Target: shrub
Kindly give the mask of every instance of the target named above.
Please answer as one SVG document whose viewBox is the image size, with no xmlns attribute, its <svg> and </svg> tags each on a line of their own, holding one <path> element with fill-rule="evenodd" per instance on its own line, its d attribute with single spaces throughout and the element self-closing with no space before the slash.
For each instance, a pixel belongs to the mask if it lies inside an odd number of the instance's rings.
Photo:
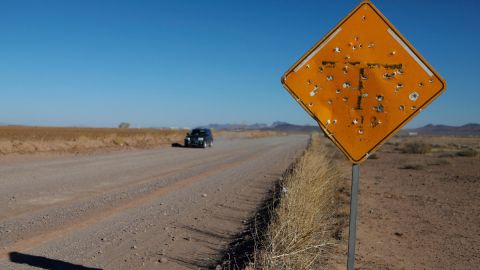
<svg viewBox="0 0 480 270">
<path fill-rule="evenodd" d="M 466 157 L 474 157 L 478 155 L 478 152 L 476 150 L 472 149 L 467 149 L 469 150 L 463 150 L 456 153 L 457 156 Z"/>
<path fill-rule="evenodd" d="M 418 141 L 416 142 L 406 143 L 402 149 L 401 148 L 402 153 L 415 154 L 425 154 L 431 151 L 431 145 L 422 141 Z"/>
<path fill-rule="evenodd" d="M 129 128 L 130 127 L 130 123 L 125 122 L 121 122 L 118 126 L 118 128 Z"/>
<path fill-rule="evenodd" d="M 442 153 L 438 155 L 438 158 L 450 158 L 454 157 L 454 154 L 450 153 Z"/>
</svg>

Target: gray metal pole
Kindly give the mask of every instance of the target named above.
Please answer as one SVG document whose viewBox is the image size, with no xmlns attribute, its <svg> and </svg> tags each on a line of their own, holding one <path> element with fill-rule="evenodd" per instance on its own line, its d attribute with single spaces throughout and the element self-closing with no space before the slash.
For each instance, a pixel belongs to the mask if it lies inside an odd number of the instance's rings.
<svg viewBox="0 0 480 270">
<path fill-rule="evenodd" d="M 359 187 L 359 171 L 360 169 L 358 164 L 354 164 L 352 167 L 352 175 L 351 196 L 350 207 L 349 230 L 348 254 L 347 265 L 347 270 L 354 270 L 355 254 L 356 230 L 357 208 L 358 195 Z"/>
</svg>

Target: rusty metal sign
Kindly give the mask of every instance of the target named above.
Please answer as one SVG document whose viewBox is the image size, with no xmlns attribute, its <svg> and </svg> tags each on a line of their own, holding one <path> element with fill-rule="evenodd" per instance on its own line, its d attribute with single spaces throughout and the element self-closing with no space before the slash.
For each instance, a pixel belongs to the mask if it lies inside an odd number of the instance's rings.
<svg viewBox="0 0 480 270">
<path fill-rule="evenodd" d="M 440 76 L 370 1 L 363 1 L 334 28 L 287 71 L 282 78 L 282 84 L 299 103 L 318 123 L 323 130 L 354 164 L 361 163 L 384 142 L 395 133 L 444 91 L 447 83 Z"/>
</svg>

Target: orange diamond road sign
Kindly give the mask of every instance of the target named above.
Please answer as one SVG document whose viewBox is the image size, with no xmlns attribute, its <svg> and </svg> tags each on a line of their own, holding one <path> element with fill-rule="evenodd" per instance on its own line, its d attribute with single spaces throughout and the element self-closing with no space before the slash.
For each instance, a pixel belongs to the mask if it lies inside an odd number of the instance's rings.
<svg viewBox="0 0 480 270">
<path fill-rule="evenodd" d="M 370 1 L 363 1 L 332 30 L 288 70 L 282 78 L 282 84 L 299 103 L 319 124 L 322 129 L 353 163 L 359 163 L 365 160 L 369 155 L 444 91 L 446 83 L 413 47 L 393 26 Z"/>
</svg>

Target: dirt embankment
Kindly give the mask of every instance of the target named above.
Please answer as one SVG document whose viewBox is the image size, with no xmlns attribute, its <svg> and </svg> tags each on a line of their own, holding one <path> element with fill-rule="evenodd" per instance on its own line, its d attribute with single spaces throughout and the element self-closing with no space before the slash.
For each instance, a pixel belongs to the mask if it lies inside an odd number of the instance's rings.
<svg viewBox="0 0 480 270">
<path fill-rule="evenodd" d="M 338 180 L 341 176 L 324 145 L 318 135 L 313 135 L 309 147 L 295 165 L 290 173 L 280 182 L 281 188 L 278 205 L 273 209 L 272 219 L 259 243 L 259 247 L 255 256 L 255 268 L 260 269 L 325 269 L 329 266 L 325 259 L 329 257 L 329 252 L 336 242 L 335 236 L 337 227 L 338 199 L 335 192 L 339 189 Z"/>
<path fill-rule="evenodd" d="M 338 169 L 333 160 L 336 153 L 326 147 L 327 141 L 316 134 L 312 134 L 308 148 L 290 167 L 271 190 L 271 194 L 267 196 L 256 214 L 247 221 L 248 229 L 239 233 L 226 251 L 220 264 L 222 269 L 331 269 L 329 260 L 331 253 L 337 242 L 337 235 L 347 215 L 341 213 L 344 198 L 337 195 L 342 186 L 339 180 L 341 176 Z"/>
</svg>

